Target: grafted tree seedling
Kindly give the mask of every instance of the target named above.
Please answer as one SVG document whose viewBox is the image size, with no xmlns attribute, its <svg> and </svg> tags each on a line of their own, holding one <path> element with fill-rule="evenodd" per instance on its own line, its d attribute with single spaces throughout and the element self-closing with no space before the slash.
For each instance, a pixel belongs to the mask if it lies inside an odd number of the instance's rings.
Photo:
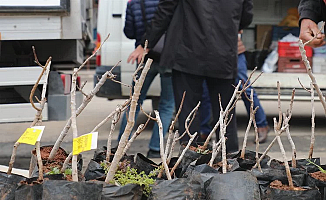
<svg viewBox="0 0 326 200">
<path fill-rule="evenodd" d="M 42 71 L 32 89 L 30 95 L 30 102 L 32 106 L 36 111 L 36 114 L 34 119 L 30 126 L 31 127 L 36 126 L 40 126 L 42 123 L 42 113 L 44 106 L 46 102 L 46 92 L 51 62 L 52 57 L 49 57 L 44 67 L 38 61 L 34 46 L 32 46 L 35 60 L 35 63 L 39 65 L 42 69 Z M 36 157 L 39 167 L 39 176 L 38 180 L 43 182 L 43 165 L 40 150 L 40 143 L 38 140 L 35 144 L 36 152 Z M 39 100 L 35 95 L 35 97 L 40 105 L 39 107 L 36 106 L 33 99 L 36 89 L 39 84 L 39 83 L 43 76 L 45 77 L 45 81 L 43 85 L 41 96 L 41 100 Z M 17 149 L 20 144 L 21 143 L 17 142 L 14 145 L 13 150 L 9 164 L 7 174 L 11 174 L 13 166 L 15 161 L 16 153 Z M 32 155 L 29 172 L 29 175 L 31 175 L 32 170 L 34 167 L 34 159 L 35 159 L 34 155 Z"/>
</svg>

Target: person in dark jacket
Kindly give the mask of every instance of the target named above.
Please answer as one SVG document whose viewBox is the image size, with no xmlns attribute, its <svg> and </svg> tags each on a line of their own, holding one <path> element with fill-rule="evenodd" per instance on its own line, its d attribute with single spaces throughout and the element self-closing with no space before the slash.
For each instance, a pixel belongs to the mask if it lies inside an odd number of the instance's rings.
<svg viewBox="0 0 326 200">
<path fill-rule="evenodd" d="M 299 38 L 305 43 L 311 39 L 318 33 L 317 38 L 308 44 L 309 45 L 313 47 L 317 47 L 320 46 L 325 45 L 325 40 L 324 42 L 325 35 L 319 32 L 318 25 L 317 27 L 318 22 L 322 21 L 326 21 L 326 0 L 301 0 L 298 9 L 299 9 L 300 19 L 299 21 L 300 25 L 300 34 Z"/>
<path fill-rule="evenodd" d="M 149 52 L 149 56 L 154 59 L 150 69 L 148 72 L 141 90 L 141 94 L 138 101 L 138 105 L 136 111 L 136 119 L 139 111 L 139 107 L 143 102 L 146 98 L 147 92 L 151 84 L 155 77 L 159 74 L 161 83 L 161 91 L 159 104 L 158 109 L 162 121 L 163 127 L 163 134 L 165 134 L 168 130 L 170 122 L 171 122 L 174 110 L 174 102 L 172 82 L 171 73 L 168 72 L 167 68 L 159 65 L 160 54 L 154 53 Z M 125 35 L 130 39 L 136 39 L 135 43 L 135 47 L 138 47 L 140 45 L 140 41 L 145 32 L 145 24 L 149 24 L 154 15 L 156 11 L 159 0 L 129 0 L 126 11 L 126 17 L 124 31 Z M 153 158 L 160 158 L 160 146 L 159 131 L 157 123 L 155 123 L 153 129 L 152 136 L 149 145 L 149 150 L 146 157 Z M 120 140 L 121 136 L 123 133 L 127 123 L 126 113 L 124 113 L 121 124 L 118 140 Z M 144 15 L 147 21 L 145 23 L 143 18 L 142 9 L 142 4 L 145 12 Z M 130 60 L 128 58 L 128 63 Z"/>
<path fill-rule="evenodd" d="M 160 1 L 157 12 L 152 20 L 151 29 L 147 30 L 146 34 L 143 38 L 141 45 L 143 45 L 145 40 L 148 40 L 148 48 L 151 49 L 157 42 L 163 33 L 167 30 L 165 43 L 160 62 L 162 65 L 172 67 L 172 77 L 176 109 L 180 104 L 183 92 L 186 91 L 186 96 L 181 113 L 179 116 L 179 134 L 185 131 L 184 123 L 186 118 L 190 112 L 197 104 L 201 100 L 203 80 L 206 81 L 208 87 L 212 105 L 213 123 L 218 121 L 220 113 L 218 93 L 220 94 L 223 108 L 224 109 L 228 103 L 233 93 L 234 89 L 233 85 L 237 74 L 237 50 L 238 32 L 250 24 L 253 16 L 252 11 L 253 5 L 252 0 L 221 0 L 217 1 L 197 0 L 166 0 Z M 237 133 L 236 118 L 234 115 L 227 128 L 227 152 L 238 151 L 238 142 Z M 195 119 L 190 127 L 190 133 L 200 132 L 200 120 L 197 114 Z M 131 60 L 135 60 L 141 57 L 141 48 L 131 54 Z M 190 139 L 187 135 L 181 139 L 184 141 Z M 234 108 L 231 114 L 235 114 Z"/>
</svg>

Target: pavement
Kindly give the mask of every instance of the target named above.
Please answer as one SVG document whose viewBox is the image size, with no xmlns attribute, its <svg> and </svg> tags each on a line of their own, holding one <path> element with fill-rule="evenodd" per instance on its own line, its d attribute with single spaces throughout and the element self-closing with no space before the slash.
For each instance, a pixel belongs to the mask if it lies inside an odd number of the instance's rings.
<svg viewBox="0 0 326 200">
<path fill-rule="evenodd" d="M 297 158 L 307 158 L 309 150 L 311 133 L 311 109 L 310 102 L 294 101 L 293 114 L 290 124 L 290 131 L 297 150 Z M 108 100 L 104 98 L 95 97 L 77 119 L 78 134 L 81 135 L 89 132 L 100 122 L 115 109 L 117 104 L 122 104 L 125 100 Z M 0 123 L 0 144 L 1 148 L 0 155 L 0 165 L 8 165 L 12 150 L 14 144 L 20 136 L 29 126 L 31 122 L 26 122 L 22 123 Z M 321 164 L 326 164 L 326 124 L 324 111 L 320 103 L 316 101 L 315 106 L 316 113 L 315 124 L 315 139 L 314 157 L 321 157 Z M 43 124 L 46 128 L 41 141 L 41 145 L 53 145 L 65 125 L 66 121 L 44 121 Z M 151 136 L 151 131 L 154 122 L 150 122 L 146 128 L 135 141 L 129 151 L 129 154 L 141 153 L 147 155 L 149 140 Z M 248 119 L 244 105 L 240 100 L 237 105 L 237 118 L 239 143 L 241 147 L 247 125 Z M 17 157 L 14 167 L 23 169 L 27 169 L 29 165 L 30 153 L 34 146 L 25 144 L 21 144 L 17 151 Z M 277 102 L 273 101 L 262 101 L 261 103 L 265 111 L 270 127 L 273 123 L 273 118 L 278 116 Z M 92 89 L 93 85 L 93 78 L 94 70 L 84 70 L 79 73 L 82 81 L 87 80 L 88 82 L 84 89 L 86 93 Z M 111 125 L 110 121 L 99 129 L 98 147 L 105 146 Z M 278 144 L 275 143 L 268 154 L 270 157 L 282 160 L 282 156 Z M 72 150 L 72 131 L 70 131 L 61 146 L 69 152 Z M 289 161 L 291 157 L 291 147 L 287 139 L 286 134 L 282 134 L 281 138 L 286 151 Z M 247 149 L 251 150 L 255 150 L 256 146 L 253 142 L 254 138 L 253 128 L 250 129 L 247 145 Z M 86 168 L 89 161 L 93 157 L 94 150 L 82 152 L 84 163 L 84 169 Z M 259 151 L 263 152 L 276 135 L 272 129 L 269 134 L 267 142 L 263 144 L 260 144 Z M 118 131 L 120 127 L 119 122 L 114 132 L 112 145 L 116 147 Z M 150 100 L 145 100 L 143 108 L 148 113 L 152 111 Z M 144 123 L 147 117 L 141 113 L 138 118 L 136 124 Z M 289 106 L 289 101 L 282 101 L 282 111 L 285 112 Z M 177 155 L 178 151 L 178 146 L 173 154 Z M 155 159 L 154 162 L 160 162 L 160 159 Z"/>
</svg>

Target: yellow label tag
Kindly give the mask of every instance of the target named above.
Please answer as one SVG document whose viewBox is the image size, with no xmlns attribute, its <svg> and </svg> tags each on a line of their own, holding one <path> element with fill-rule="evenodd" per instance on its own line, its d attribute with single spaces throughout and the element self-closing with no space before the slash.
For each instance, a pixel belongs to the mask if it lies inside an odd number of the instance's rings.
<svg viewBox="0 0 326 200">
<path fill-rule="evenodd" d="M 82 152 L 90 150 L 96 148 L 97 141 L 97 132 L 95 133 L 91 133 L 83 135 L 77 138 L 73 139 L 73 155 L 77 155 Z M 95 142 L 96 144 L 94 144 Z"/>
<path fill-rule="evenodd" d="M 33 145 L 35 145 L 36 141 L 38 140 L 39 136 L 42 132 L 42 130 L 33 128 L 27 128 L 25 132 L 23 134 L 18 140 L 17 142 L 19 143 L 23 143 Z"/>
</svg>

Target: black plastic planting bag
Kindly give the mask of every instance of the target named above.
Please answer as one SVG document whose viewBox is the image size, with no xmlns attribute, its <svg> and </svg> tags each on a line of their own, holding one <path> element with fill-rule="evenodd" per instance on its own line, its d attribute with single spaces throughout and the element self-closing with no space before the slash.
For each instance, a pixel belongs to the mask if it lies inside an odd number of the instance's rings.
<svg viewBox="0 0 326 200">
<path fill-rule="evenodd" d="M 282 183 L 287 184 L 288 182 L 287 176 L 285 170 L 268 168 L 262 168 L 262 171 L 261 171 L 256 168 L 254 169 L 252 169 L 251 173 L 259 180 L 267 181 L 271 182 L 275 180 L 280 180 Z M 293 180 L 292 180 L 295 186 L 303 186 L 305 183 L 306 172 L 302 170 L 294 168 L 291 168 L 291 175 Z"/>
<path fill-rule="evenodd" d="M 205 184 L 209 184 L 207 185 L 206 190 L 207 200 L 222 200 L 226 199 L 239 200 L 260 200 L 260 193 L 257 180 L 251 173 L 247 172 L 239 171 L 223 174 L 218 174 L 214 175 L 212 179 Z"/>
<path fill-rule="evenodd" d="M 90 182 L 74 182 L 62 180 L 48 180 L 50 181 L 45 180 L 43 183 L 43 192 L 42 199 L 47 200 L 57 200 L 61 199 L 68 200 L 86 200 L 90 199 L 95 200 L 100 200 L 101 198 L 102 189 L 103 185 L 101 184 L 94 183 Z"/>
<path fill-rule="evenodd" d="M 105 176 L 105 170 L 101 167 L 99 163 L 95 162 L 94 160 L 90 160 L 90 161 L 86 170 L 84 174 L 85 179 L 86 181 L 91 180 L 95 180 Z"/>
<path fill-rule="evenodd" d="M 1 200 L 13 200 L 15 197 L 15 191 L 18 183 L 24 179 L 24 177 L 17 175 L 12 174 L 10 175 L 1 172 L 0 175 L 0 194 Z"/>
<path fill-rule="evenodd" d="M 15 200 L 38 200 L 42 199 L 43 185 L 41 184 L 35 184 L 31 185 L 27 184 L 20 184 L 17 188 L 15 192 Z"/>
<path fill-rule="evenodd" d="M 93 160 L 99 163 L 100 162 L 106 160 L 106 154 L 107 148 L 108 147 L 104 146 L 101 148 L 96 149 L 93 156 Z M 111 148 L 110 162 L 111 162 L 117 149 L 118 148 Z"/>
<path fill-rule="evenodd" d="M 242 169 L 251 170 L 252 168 L 256 163 L 256 152 L 247 150 L 245 150 L 245 159 L 241 159 L 240 157 L 241 155 L 241 151 L 240 151 L 232 158 L 237 158 L 237 160 L 239 164 Z M 269 166 L 267 164 L 270 159 L 270 157 L 266 155 L 262 160 L 260 163 L 261 167 L 264 168 Z M 258 155 L 259 157 L 263 155 L 259 153 Z"/>
<path fill-rule="evenodd" d="M 317 188 L 311 188 L 307 187 L 306 186 L 307 190 L 300 191 L 302 190 L 282 190 L 274 188 L 269 188 L 268 197 L 265 199 L 280 200 L 321 200 L 321 195 Z"/>
<path fill-rule="evenodd" d="M 205 194 L 205 192 L 202 186 L 202 182 L 201 178 L 198 174 L 197 176 L 193 176 L 189 178 L 178 178 L 170 180 L 164 180 L 156 181 L 152 189 L 152 193 L 149 198 L 149 199 L 154 200 L 194 200 L 192 199 L 199 200 L 204 200 L 206 199 Z"/>
<path fill-rule="evenodd" d="M 128 184 L 124 186 L 118 186 L 106 184 L 103 187 L 102 193 L 101 196 L 101 200 L 141 200 L 143 193 L 142 187 L 138 185 L 132 184 Z"/>
<path fill-rule="evenodd" d="M 149 173 L 157 168 L 158 168 L 158 164 L 155 163 L 146 157 L 142 154 L 141 153 L 137 153 L 135 161 L 135 167 L 139 173 L 140 172 L 144 171 L 147 176 Z"/>
<path fill-rule="evenodd" d="M 184 172 L 185 172 L 187 168 L 190 164 L 192 162 L 197 159 L 202 155 L 200 154 L 188 149 L 185 153 L 180 163 L 180 168 L 182 169 L 181 172 L 181 177 Z"/>
</svg>

